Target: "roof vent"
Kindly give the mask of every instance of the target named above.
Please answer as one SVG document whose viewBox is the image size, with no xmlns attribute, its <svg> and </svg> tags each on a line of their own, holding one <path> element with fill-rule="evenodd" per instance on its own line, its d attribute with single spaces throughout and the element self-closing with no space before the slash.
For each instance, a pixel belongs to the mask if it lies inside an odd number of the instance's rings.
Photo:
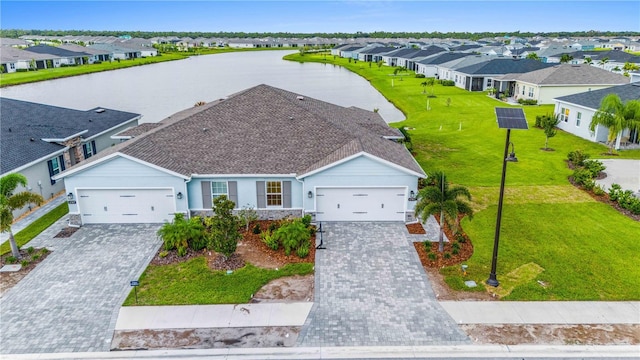
<svg viewBox="0 0 640 360">
<path fill-rule="evenodd" d="M 101 108 L 99 108 L 94 111 L 97 113 L 101 113 L 105 112 L 105 109 Z"/>
<path fill-rule="evenodd" d="M 30 140 L 32 142 L 36 141 L 35 140 L 35 138 L 31 137 Z"/>
<path fill-rule="evenodd" d="M 289 116 L 289 120 L 293 120 L 294 119 L 293 116 Z"/>
<path fill-rule="evenodd" d="M 304 97 L 302 96 L 297 96 L 297 99 L 300 100 L 304 100 Z"/>
<path fill-rule="evenodd" d="M 201 130 L 204 132 L 208 131 L 208 127 L 207 129 L 206 127 Z"/>
</svg>

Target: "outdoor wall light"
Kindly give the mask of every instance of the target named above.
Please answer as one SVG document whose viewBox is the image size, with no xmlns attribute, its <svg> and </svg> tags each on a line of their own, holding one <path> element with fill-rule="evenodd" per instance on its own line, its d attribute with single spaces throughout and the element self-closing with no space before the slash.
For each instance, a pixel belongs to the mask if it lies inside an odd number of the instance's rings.
<svg viewBox="0 0 640 360">
<path fill-rule="evenodd" d="M 183 198 L 183 194 L 180 192 L 179 191 L 176 195 L 177 199 L 181 200 Z"/>
<path fill-rule="evenodd" d="M 410 199 L 414 199 L 415 197 L 415 193 L 412 189 L 410 192 L 409 198 L 410 196 Z"/>
<path fill-rule="evenodd" d="M 74 199 L 74 194 L 70 192 L 70 193 L 67 194 L 67 197 L 68 201 L 73 201 Z"/>
<path fill-rule="evenodd" d="M 310 189 L 307 194 L 308 198 L 312 198 L 313 197 L 313 193 Z"/>
</svg>

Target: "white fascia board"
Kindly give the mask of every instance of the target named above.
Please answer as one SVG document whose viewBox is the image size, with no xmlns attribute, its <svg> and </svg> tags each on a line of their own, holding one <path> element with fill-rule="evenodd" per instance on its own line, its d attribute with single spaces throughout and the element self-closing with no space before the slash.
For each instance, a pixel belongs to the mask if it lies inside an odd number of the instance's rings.
<svg viewBox="0 0 640 360">
<path fill-rule="evenodd" d="M 422 178 L 425 177 L 425 174 L 421 174 L 414 171 L 381 158 L 377 157 L 366 152 L 360 152 L 353 155 L 344 158 L 340 160 L 317 169 L 301 175 L 296 178 L 301 179 L 315 174 L 344 163 L 356 158 L 363 156 L 371 159 L 378 162 L 406 173 L 412 175 Z"/>
<path fill-rule="evenodd" d="M 565 101 L 559 101 L 561 100 L 552 99 L 559 105 L 564 104 L 573 106 L 581 108 L 586 110 L 590 110 L 596 112 L 597 110 L 598 109 L 591 108 L 586 106 L 573 103 Z"/>
<path fill-rule="evenodd" d="M 94 135 L 90 137 L 84 139 L 83 142 L 86 142 L 91 140 L 111 131 L 112 131 L 117 128 L 137 120 L 141 119 L 142 115 L 139 115 L 131 119 L 121 123 L 108 129 Z"/>
<path fill-rule="evenodd" d="M 296 173 L 291 173 L 289 174 L 192 174 L 191 178 L 232 178 L 230 177 L 247 178 L 261 177 L 268 178 L 277 178 L 288 177 L 286 178 L 296 177 Z"/>
<path fill-rule="evenodd" d="M 121 157 L 138 163 L 168 174 L 181 178 L 189 181 L 190 177 L 180 174 L 158 166 L 141 160 L 136 158 L 119 152 L 115 152 L 95 161 L 79 166 L 79 167 L 70 169 L 52 177 L 53 180 L 58 180 L 86 169 L 97 165 L 112 159 L 116 157 Z"/>
<path fill-rule="evenodd" d="M 133 138 L 133 136 L 120 136 L 114 135 L 110 137 L 110 138 L 114 140 L 129 140 Z"/>
<path fill-rule="evenodd" d="M 7 175 L 5 174 L 17 173 L 25 169 L 44 161 L 47 161 L 62 154 L 70 148 L 68 147 L 63 147 L 63 148 L 55 152 L 49 154 L 45 156 L 33 161 L 18 167 L 9 171 L 9 172 L 2 174 L 2 176 Z"/>
<path fill-rule="evenodd" d="M 56 138 L 46 138 L 40 139 L 46 142 L 55 143 L 60 143 L 65 142 L 76 137 L 78 137 L 82 135 L 83 134 L 88 132 L 88 130 L 84 130 L 80 132 L 69 136 L 65 138 L 60 139 Z"/>
</svg>

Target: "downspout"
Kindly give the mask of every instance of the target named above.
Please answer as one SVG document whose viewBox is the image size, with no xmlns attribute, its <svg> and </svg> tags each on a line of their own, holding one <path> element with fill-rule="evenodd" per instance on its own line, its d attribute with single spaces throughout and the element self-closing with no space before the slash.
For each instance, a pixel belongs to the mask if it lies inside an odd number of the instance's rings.
<svg viewBox="0 0 640 360">
<path fill-rule="evenodd" d="M 301 197 L 303 203 L 302 204 L 302 216 L 304 216 L 306 212 L 305 201 L 306 201 L 305 194 L 306 190 L 305 186 L 305 182 L 301 180 L 297 177 L 294 178 L 298 181 L 298 182 L 302 184 L 302 188 Z"/>
<path fill-rule="evenodd" d="M 191 175 L 188 180 L 184 180 L 184 199 L 186 202 L 186 207 L 187 219 L 190 219 L 190 212 L 189 205 L 188 186 L 186 185 L 192 181 L 193 177 Z"/>
</svg>

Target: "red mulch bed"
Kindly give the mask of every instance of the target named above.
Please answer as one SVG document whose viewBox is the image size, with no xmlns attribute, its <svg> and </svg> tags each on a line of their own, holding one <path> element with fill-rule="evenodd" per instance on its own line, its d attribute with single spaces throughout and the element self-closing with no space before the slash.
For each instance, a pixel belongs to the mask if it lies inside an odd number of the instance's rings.
<svg viewBox="0 0 640 360">
<path fill-rule="evenodd" d="M 236 251 L 230 258 L 225 261 L 224 257 L 211 250 L 194 251 L 189 249 L 186 255 L 182 257 L 178 256 L 176 250 L 172 250 L 163 258 L 158 255 L 165 250 L 161 247 L 151 263 L 155 265 L 164 265 L 186 261 L 192 258 L 200 256 L 205 256 L 210 268 L 218 270 L 230 270 L 241 268 L 247 262 L 259 267 L 270 268 L 278 268 L 290 263 L 315 262 L 315 234 L 311 236 L 310 243 L 311 243 L 309 255 L 304 258 L 299 258 L 293 251 L 290 256 L 286 256 L 282 248 L 276 251 L 272 250 L 264 244 L 260 238 L 260 234 L 253 234 L 253 229 L 257 222 L 260 226 L 261 231 L 269 228 L 270 224 L 278 221 L 266 220 L 260 220 L 251 224 L 248 231 L 241 230 L 242 238 L 238 243 Z"/>
<path fill-rule="evenodd" d="M 464 233 L 459 226 L 459 230 L 464 238 L 465 242 L 457 242 L 455 236 L 450 228 L 445 224 L 444 229 L 444 233 L 450 241 L 444 243 L 444 253 L 438 252 L 439 243 L 437 242 L 430 243 L 431 253 L 437 255 L 435 260 L 430 259 L 422 242 L 415 242 L 414 245 L 423 266 L 429 268 L 439 268 L 458 264 L 470 258 L 473 253 L 473 246 L 468 236 Z M 453 254 L 453 243 L 457 243 L 459 246 L 458 254 Z M 444 254 L 449 254 L 450 258 L 445 258 Z M 437 221 L 439 221 L 439 216 L 435 216 Z"/>
<path fill-rule="evenodd" d="M 416 223 L 406 224 L 406 227 L 409 233 L 412 234 L 426 234 L 426 232 L 423 227 L 419 222 Z"/>
</svg>

